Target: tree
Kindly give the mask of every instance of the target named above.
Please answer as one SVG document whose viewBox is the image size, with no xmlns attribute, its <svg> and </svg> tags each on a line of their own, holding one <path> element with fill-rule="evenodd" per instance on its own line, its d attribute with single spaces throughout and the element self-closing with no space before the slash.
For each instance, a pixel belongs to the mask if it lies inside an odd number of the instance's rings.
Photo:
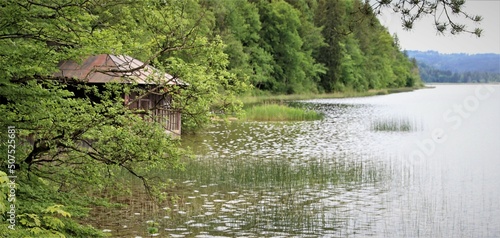
<svg viewBox="0 0 500 238">
<path fill-rule="evenodd" d="M 177 91 L 175 108 L 185 113 L 187 126 L 199 126 L 210 120 L 212 108 L 228 113 L 237 112 L 241 106 L 234 96 L 247 88 L 246 83 L 227 71 L 228 60 L 223 51 L 224 45 L 218 37 L 210 37 L 209 33 L 214 19 L 197 1 L 185 0 L 178 1 L 122 0 L 98 1 L 27 0 L 23 1 L 5 1 L 0 4 L 0 71 L 1 153 L 7 155 L 8 137 L 5 128 L 15 127 L 16 139 L 16 151 L 15 172 L 18 178 L 16 188 L 20 196 L 16 202 L 17 214 L 26 218 L 15 231 L 7 229 L 5 210 L 1 209 L 2 215 L 1 234 L 20 235 L 41 235 L 60 234 L 74 236 L 95 236 L 99 233 L 78 225 L 67 216 L 61 217 L 62 225 L 52 226 L 36 222 L 37 217 L 43 217 L 46 210 L 57 204 L 67 204 L 69 214 L 81 216 L 80 197 L 104 191 L 110 186 L 114 188 L 127 185 L 116 182 L 115 175 L 121 173 L 128 174 L 142 182 L 152 196 L 162 194 L 157 188 L 162 186 L 161 181 L 151 175 L 151 171 L 173 167 L 182 168 L 180 160 L 185 153 L 180 149 L 178 141 L 166 135 L 160 125 L 143 120 L 136 114 L 127 109 L 121 95 L 133 91 L 143 94 L 148 92 L 131 85 L 116 84 L 110 83 L 101 88 L 87 86 L 70 80 L 71 84 L 63 83 L 53 76 L 60 61 L 72 59 L 79 60 L 90 55 L 106 53 L 131 55 L 161 70 L 167 70 L 190 85 L 185 90 L 173 89 L 169 92 Z M 7 160 L 1 160 L 0 165 L 7 169 Z M 1 208 L 7 205 L 5 200 L 0 203 Z M 84 93 L 77 97 L 74 90 Z M 146 66 L 142 65 L 132 71 Z"/>
<path fill-rule="evenodd" d="M 271 75 L 273 71 L 272 66 L 273 57 L 260 46 L 260 35 L 261 25 L 259 13 L 256 6 L 246 0 L 229 0 L 225 1 L 209 1 L 214 5 L 210 7 L 214 13 L 216 20 L 215 33 L 220 35 L 226 46 L 224 52 L 228 54 L 229 58 L 229 62 L 228 69 L 239 77 L 247 77 L 254 87 L 258 89 L 269 89 L 275 83 L 275 79 Z"/>
<path fill-rule="evenodd" d="M 316 63 L 311 55 L 312 51 L 307 50 L 304 48 L 304 40 L 300 33 L 302 28 L 302 24 L 300 19 L 301 13 L 291 5 L 284 1 L 267 2 L 263 0 L 258 2 L 257 6 L 259 10 L 260 19 L 262 26 L 260 33 L 261 42 L 260 44 L 264 50 L 272 55 L 274 61 L 272 65 L 273 70 L 272 75 L 276 81 L 270 88 L 273 92 L 288 93 L 298 93 L 311 91 L 315 89 L 315 84 L 314 79 L 323 71 L 322 66 Z"/>
<path fill-rule="evenodd" d="M 317 61 L 325 65 L 327 72 L 321 76 L 320 85 L 322 89 L 328 92 L 335 90 L 340 90 L 339 86 L 341 77 L 341 63 L 343 55 L 342 50 L 342 43 L 345 39 L 346 35 L 344 32 L 345 22 L 345 15 L 346 7 L 344 1 L 337 1 L 319 0 L 315 16 L 315 24 L 322 27 L 321 33 L 325 39 L 326 45 L 322 46 L 316 53 L 316 57 Z"/>
<path fill-rule="evenodd" d="M 362 52 L 359 48 L 358 43 L 353 35 L 349 35 L 346 40 L 345 43 L 341 43 L 342 51 L 342 55 L 341 66 L 342 72 L 341 83 L 337 83 L 335 90 L 339 90 L 339 87 L 352 90 L 359 91 L 365 91 L 369 88 L 369 84 L 367 79 L 364 75 L 365 62 L 366 58 L 364 57 Z"/>
</svg>

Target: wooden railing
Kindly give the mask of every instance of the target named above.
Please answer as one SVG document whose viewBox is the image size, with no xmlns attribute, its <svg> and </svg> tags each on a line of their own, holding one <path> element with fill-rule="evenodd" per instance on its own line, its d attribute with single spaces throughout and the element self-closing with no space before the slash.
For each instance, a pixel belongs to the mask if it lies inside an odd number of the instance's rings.
<svg viewBox="0 0 500 238">
<path fill-rule="evenodd" d="M 155 109 L 154 113 L 153 114 L 154 120 L 162 125 L 165 129 L 166 130 L 172 132 L 176 134 L 180 134 L 181 132 L 181 115 L 179 111 L 170 109 Z"/>
</svg>

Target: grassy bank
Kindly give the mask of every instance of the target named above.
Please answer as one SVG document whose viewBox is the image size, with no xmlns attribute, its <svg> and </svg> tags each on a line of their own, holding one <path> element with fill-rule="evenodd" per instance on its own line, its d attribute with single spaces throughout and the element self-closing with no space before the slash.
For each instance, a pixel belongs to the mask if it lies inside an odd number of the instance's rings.
<svg viewBox="0 0 500 238">
<path fill-rule="evenodd" d="M 342 98 L 359 97 L 363 97 L 379 95 L 384 95 L 394 93 L 409 92 L 420 88 L 418 87 L 405 87 L 403 88 L 394 88 L 373 90 L 369 90 L 364 92 L 350 91 L 319 94 L 301 94 L 279 95 L 272 95 L 268 94 L 260 95 L 244 96 L 240 98 L 243 103 L 247 105 L 249 104 L 272 103 L 278 103 L 286 101 L 300 100 L 317 99 Z"/>
<path fill-rule="evenodd" d="M 302 94 L 280 95 L 262 94 L 260 95 L 244 96 L 239 99 L 245 104 L 245 116 L 239 119 L 258 121 L 291 121 L 314 120 L 322 119 L 323 115 L 314 111 L 301 108 L 287 107 L 285 102 L 290 101 L 314 99 L 344 98 L 357 97 L 363 97 L 389 94 L 394 93 L 407 92 L 419 89 L 419 87 L 406 87 L 404 88 L 395 88 L 372 90 L 361 92 L 353 91 L 339 92 L 324 94 Z"/>
<path fill-rule="evenodd" d="M 296 121 L 313 120 L 317 120 L 322 119 L 323 115 L 315 111 L 310 110 L 302 108 L 298 108 L 290 107 L 285 105 L 273 104 L 263 104 L 249 107 L 245 109 L 245 115 L 243 119 L 247 120 L 256 121 Z"/>
</svg>

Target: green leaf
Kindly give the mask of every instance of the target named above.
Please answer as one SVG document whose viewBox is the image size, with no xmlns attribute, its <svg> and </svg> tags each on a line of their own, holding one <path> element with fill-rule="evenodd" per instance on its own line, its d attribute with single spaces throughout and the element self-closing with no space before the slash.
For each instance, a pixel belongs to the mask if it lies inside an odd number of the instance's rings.
<svg viewBox="0 0 500 238">
<path fill-rule="evenodd" d="M 22 214 L 18 216 L 20 224 L 21 224 L 28 227 L 40 227 L 41 225 L 41 220 L 40 220 L 38 215 L 36 214 Z"/>
<path fill-rule="evenodd" d="M 64 223 L 59 219 L 55 217 L 49 216 L 43 216 L 42 220 L 44 221 L 44 225 L 48 228 L 52 230 L 58 230 L 64 227 Z"/>
<path fill-rule="evenodd" d="M 45 232 L 46 232 L 46 230 L 40 227 L 34 227 L 32 228 L 27 229 L 33 234 L 38 235 L 39 235 Z"/>
<path fill-rule="evenodd" d="M 51 214 L 55 213 L 63 216 L 64 217 L 72 217 L 70 216 L 72 215 L 61 208 L 65 206 L 64 205 L 56 204 L 57 205 L 50 206 L 43 210 L 44 213 L 51 213 Z"/>
</svg>

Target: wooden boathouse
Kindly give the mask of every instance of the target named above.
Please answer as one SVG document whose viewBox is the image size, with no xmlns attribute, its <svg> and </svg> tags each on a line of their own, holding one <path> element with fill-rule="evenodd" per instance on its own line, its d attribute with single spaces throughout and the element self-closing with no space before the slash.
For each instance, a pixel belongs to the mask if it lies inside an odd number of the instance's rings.
<svg viewBox="0 0 500 238">
<path fill-rule="evenodd" d="M 171 94 L 175 85 L 183 86 L 187 86 L 187 84 L 167 73 L 163 73 L 151 66 L 129 56 L 104 54 L 87 57 L 81 63 L 71 60 L 61 62 L 58 64 L 60 71 L 54 75 L 56 78 L 71 79 L 87 84 L 101 86 L 106 83 L 110 82 L 125 83 L 134 83 L 146 91 L 146 94 L 131 93 L 130 95 L 123 95 L 125 103 L 131 110 L 141 111 L 145 113 L 139 113 L 143 119 L 157 122 L 163 126 L 166 132 L 178 137 L 181 133 L 181 114 L 179 110 L 175 110 L 172 106 L 172 98 Z"/>
</svg>

